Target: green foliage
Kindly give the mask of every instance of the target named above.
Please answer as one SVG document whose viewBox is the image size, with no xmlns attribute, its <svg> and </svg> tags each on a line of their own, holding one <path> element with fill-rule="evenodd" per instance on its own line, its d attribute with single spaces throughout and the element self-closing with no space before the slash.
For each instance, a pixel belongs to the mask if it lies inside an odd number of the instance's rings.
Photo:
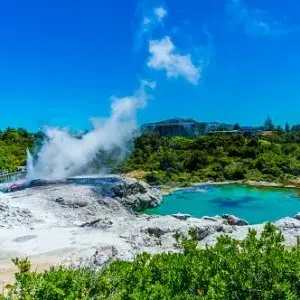
<svg viewBox="0 0 300 300">
<path fill-rule="evenodd" d="M 77 299 L 150 299 L 154 300 L 185 299 L 245 300 L 300 299 L 300 247 L 298 246 L 291 250 L 286 250 L 282 244 L 284 236 L 271 224 L 267 224 L 259 237 L 254 229 L 249 230 L 248 236 L 242 241 L 238 241 L 226 236 L 220 236 L 215 246 L 198 249 L 198 236 L 196 228 L 190 230 L 190 237 L 185 237 L 178 233 L 174 235 L 175 245 L 178 249 L 179 253 L 165 253 L 156 255 L 140 254 L 133 262 L 115 261 L 101 271 L 57 268 L 41 274 L 29 271 L 30 264 L 27 260 L 23 261 L 16 260 L 19 271 L 16 275 L 16 282 L 8 288 L 9 294 L 6 299 L 48 300 Z"/>
<path fill-rule="evenodd" d="M 13 171 L 17 169 L 19 165 L 20 166 L 26 165 L 26 150 L 28 147 L 31 151 L 34 146 L 35 137 L 24 129 L 21 128 L 17 129 L 7 128 L 4 132 L 0 131 L 0 171 L 3 170 Z"/>
<path fill-rule="evenodd" d="M 7 300 L 12 299 L 28 300 L 39 299 L 56 300 L 91 299 L 86 295 L 93 292 L 93 284 L 99 274 L 96 273 L 90 270 L 82 269 L 67 269 L 61 267 L 57 269 L 53 268 L 43 274 L 30 271 L 31 263 L 27 260 L 14 259 L 13 261 L 19 270 L 15 275 L 16 280 L 14 284 L 7 286 L 8 290 L 8 295 Z"/>
<path fill-rule="evenodd" d="M 230 136 L 223 135 L 203 136 L 195 138 L 176 137 L 170 138 L 165 138 L 154 135 L 143 135 L 136 140 L 134 149 L 131 156 L 120 166 L 121 170 L 129 171 L 137 169 L 149 172 L 145 179 L 148 182 L 156 185 L 169 183 L 179 184 L 184 186 L 191 182 L 213 180 L 217 181 L 230 180 L 251 180 L 282 181 L 300 176 L 300 132 L 293 131 L 265 137 L 258 135 L 253 138 L 246 137 L 240 134 L 228 135 Z"/>
<path fill-rule="evenodd" d="M 225 171 L 225 177 L 231 180 L 241 180 L 245 179 L 247 170 L 241 165 L 235 164 L 236 165 L 232 165 L 226 166 Z"/>
</svg>

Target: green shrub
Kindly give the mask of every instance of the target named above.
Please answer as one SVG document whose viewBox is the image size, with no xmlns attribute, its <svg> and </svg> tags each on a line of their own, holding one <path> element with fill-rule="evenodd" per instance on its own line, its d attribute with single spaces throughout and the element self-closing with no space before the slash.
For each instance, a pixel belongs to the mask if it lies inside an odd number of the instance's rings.
<svg viewBox="0 0 300 300">
<path fill-rule="evenodd" d="M 150 172 L 145 176 L 145 180 L 150 184 L 155 185 L 161 185 L 167 182 L 168 182 L 168 180 L 165 173 L 160 171 L 153 171 L 151 172 Z"/>
<path fill-rule="evenodd" d="M 225 177 L 230 180 L 241 180 L 245 179 L 247 170 L 241 165 L 237 164 L 233 165 L 231 165 L 226 167 L 225 170 Z"/>
<path fill-rule="evenodd" d="M 16 260 L 19 271 L 16 275 L 16 283 L 9 287 L 9 296 L 5 299 L 39 299 L 43 300 L 82 299 L 151 299 L 155 300 L 168 299 L 215 299 L 238 300 L 243 299 L 254 300 L 258 299 L 263 300 L 300 299 L 300 246 L 295 247 L 291 250 L 286 250 L 282 244 L 283 240 L 282 234 L 272 224 L 267 224 L 259 238 L 254 230 L 249 230 L 248 236 L 242 241 L 238 241 L 226 236 L 219 237 L 215 246 L 202 249 L 197 249 L 197 230 L 190 230 L 190 237 L 185 237 L 179 234 L 175 234 L 175 244 L 179 249 L 180 253 L 166 253 L 154 255 L 140 254 L 133 262 L 115 261 L 102 271 L 65 269 L 61 268 L 51 270 L 42 274 L 38 274 L 29 270 L 30 264 L 27 260 L 23 261 Z"/>
</svg>

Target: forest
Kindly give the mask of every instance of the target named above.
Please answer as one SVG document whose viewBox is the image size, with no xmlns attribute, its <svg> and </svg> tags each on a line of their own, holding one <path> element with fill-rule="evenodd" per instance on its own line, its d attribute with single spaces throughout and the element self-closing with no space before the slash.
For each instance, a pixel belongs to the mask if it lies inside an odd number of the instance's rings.
<svg viewBox="0 0 300 300">
<path fill-rule="evenodd" d="M 233 180 L 242 180 L 287 182 L 300 176 L 300 131 L 295 129 L 286 133 L 284 130 L 279 131 L 275 131 L 270 135 L 266 136 L 259 134 L 251 137 L 240 134 L 223 135 L 219 133 L 209 136 L 200 136 L 195 138 L 177 137 L 166 138 L 155 134 L 145 134 L 137 138 L 134 143 L 132 154 L 121 164 L 120 168 L 124 173 L 136 170 L 144 171 L 145 180 L 151 184 L 158 185 L 169 183 L 178 183 L 186 185 L 192 182 L 196 182 L 212 180 L 216 181 Z"/>
</svg>

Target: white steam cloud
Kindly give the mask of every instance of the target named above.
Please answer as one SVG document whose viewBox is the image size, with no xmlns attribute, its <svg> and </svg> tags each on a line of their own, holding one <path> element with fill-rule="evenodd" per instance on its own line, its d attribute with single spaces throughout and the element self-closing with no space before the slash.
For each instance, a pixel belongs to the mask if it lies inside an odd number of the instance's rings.
<svg viewBox="0 0 300 300">
<path fill-rule="evenodd" d="M 94 129 L 85 135 L 80 139 L 72 136 L 68 131 L 55 128 L 46 128 L 46 139 L 37 155 L 35 162 L 29 152 L 28 154 L 27 167 L 27 179 L 43 179 L 54 180 L 66 178 L 70 176 L 79 175 L 80 171 L 94 159 L 99 150 L 110 151 L 117 147 L 123 148 L 126 141 L 130 139 L 137 128 L 136 117 L 137 110 L 146 106 L 148 97 L 147 88 L 154 89 L 156 84 L 152 82 L 142 81 L 140 89 L 132 96 L 120 98 L 115 97 L 112 99 L 111 114 L 108 119 L 96 119 L 92 120 Z"/>
</svg>

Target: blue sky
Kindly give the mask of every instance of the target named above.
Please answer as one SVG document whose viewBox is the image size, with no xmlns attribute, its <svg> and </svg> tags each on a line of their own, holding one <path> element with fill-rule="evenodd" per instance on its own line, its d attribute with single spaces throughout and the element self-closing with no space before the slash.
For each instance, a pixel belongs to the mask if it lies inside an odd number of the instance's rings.
<svg viewBox="0 0 300 300">
<path fill-rule="evenodd" d="M 104 117 L 109 115 L 112 96 L 122 97 L 133 94 L 138 87 L 141 79 L 156 81 L 156 86 L 146 108 L 138 113 L 139 124 L 174 117 L 192 117 L 200 121 L 238 122 L 247 125 L 261 124 L 269 113 L 276 123 L 300 123 L 300 0 L 277 1 L 265 0 L 186 0 L 158 1 L 115 0 L 105 1 L 12 0 L 0 2 L 0 36 L 1 40 L 0 55 L 1 66 L 0 71 L 0 128 L 11 126 L 21 126 L 34 130 L 45 125 L 67 126 L 74 129 L 83 129 L 89 127 L 89 117 Z"/>
</svg>

